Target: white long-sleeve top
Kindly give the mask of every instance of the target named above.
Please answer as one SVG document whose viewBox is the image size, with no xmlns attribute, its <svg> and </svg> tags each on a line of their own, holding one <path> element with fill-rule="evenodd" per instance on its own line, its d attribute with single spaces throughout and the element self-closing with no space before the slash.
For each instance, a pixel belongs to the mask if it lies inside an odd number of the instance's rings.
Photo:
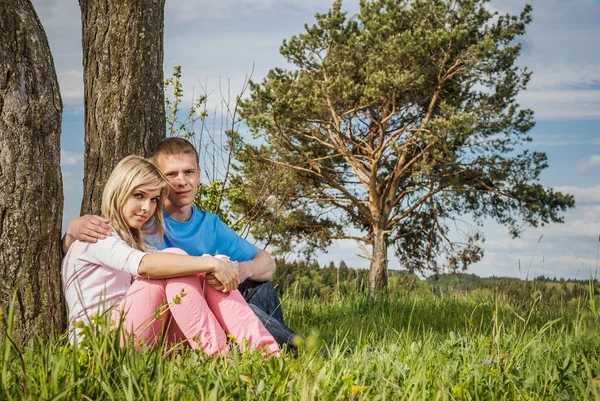
<svg viewBox="0 0 600 401">
<path fill-rule="evenodd" d="M 134 278 L 139 277 L 138 270 L 141 259 L 147 254 L 128 245 L 116 232 L 113 228 L 110 236 L 95 243 L 76 241 L 72 244 L 62 263 L 61 272 L 64 292 L 68 307 L 69 322 L 84 321 L 87 325 L 90 316 L 100 314 L 110 307 L 119 302 L 126 294 L 129 289 Z"/>
</svg>

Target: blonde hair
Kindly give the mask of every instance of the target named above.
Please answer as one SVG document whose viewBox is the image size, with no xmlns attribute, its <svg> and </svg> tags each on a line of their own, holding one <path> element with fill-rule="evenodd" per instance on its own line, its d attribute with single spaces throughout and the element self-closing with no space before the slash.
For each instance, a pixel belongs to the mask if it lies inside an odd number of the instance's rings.
<svg viewBox="0 0 600 401">
<path fill-rule="evenodd" d="M 143 158 L 136 156 L 128 156 L 121 160 L 113 170 L 104 188 L 102 199 L 102 213 L 110 222 L 122 239 L 132 246 L 143 251 L 147 250 L 143 240 L 143 235 L 156 235 L 162 238 L 165 232 L 162 209 L 164 201 L 167 197 L 169 189 L 168 182 L 154 164 Z M 122 209 L 128 198 L 135 189 L 141 187 L 151 190 L 160 190 L 160 195 L 153 216 L 139 229 L 134 229 L 128 226 L 122 214 Z"/>
</svg>

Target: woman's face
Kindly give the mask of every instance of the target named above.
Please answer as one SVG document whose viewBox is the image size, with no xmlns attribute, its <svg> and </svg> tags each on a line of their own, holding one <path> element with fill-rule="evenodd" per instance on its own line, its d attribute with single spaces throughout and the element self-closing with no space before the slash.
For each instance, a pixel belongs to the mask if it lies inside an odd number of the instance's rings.
<svg viewBox="0 0 600 401">
<path fill-rule="evenodd" d="M 128 197 L 121 211 L 123 217 L 128 226 L 134 229 L 138 229 L 154 215 L 160 196 L 160 190 L 156 189 L 152 190 L 144 187 L 136 187 Z"/>
</svg>

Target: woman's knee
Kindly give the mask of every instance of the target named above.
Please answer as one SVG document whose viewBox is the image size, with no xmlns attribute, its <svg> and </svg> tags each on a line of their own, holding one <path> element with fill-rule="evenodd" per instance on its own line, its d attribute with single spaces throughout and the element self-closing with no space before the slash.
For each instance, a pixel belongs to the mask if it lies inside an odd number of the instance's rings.
<svg viewBox="0 0 600 401">
<path fill-rule="evenodd" d="M 196 299 L 197 296 L 204 298 L 204 291 L 203 286 L 198 275 L 188 275 L 190 276 L 185 276 L 170 278 L 166 280 L 167 283 L 165 288 L 167 297 L 170 302 L 175 297 L 180 296 L 184 294 L 188 295 L 192 298 Z"/>
<path fill-rule="evenodd" d="M 164 298 L 166 285 L 166 280 L 162 279 L 149 279 L 141 277 L 137 277 L 133 282 L 131 286 L 126 295 L 126 298 L 141 297 Z"/>
</svg>

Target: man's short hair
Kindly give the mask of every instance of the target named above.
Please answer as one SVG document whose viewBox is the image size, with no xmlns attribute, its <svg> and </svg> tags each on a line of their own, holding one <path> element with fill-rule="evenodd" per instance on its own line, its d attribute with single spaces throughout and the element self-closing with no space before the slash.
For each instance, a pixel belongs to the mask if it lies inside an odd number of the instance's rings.
<svg viewBox="0 0 600 401">
<path fill-rule="evenodd" d="M 199 156 L 198 152 L 191 142 L 185 139 L 180 137 L 169 137 L 161 140 L 158 144 L 150 158 L 151 161 L 156 164 L 159 156 L 173 156 L 190 155 L 194 155 L 197 164 L 199 165 Z"/>
</svg>

